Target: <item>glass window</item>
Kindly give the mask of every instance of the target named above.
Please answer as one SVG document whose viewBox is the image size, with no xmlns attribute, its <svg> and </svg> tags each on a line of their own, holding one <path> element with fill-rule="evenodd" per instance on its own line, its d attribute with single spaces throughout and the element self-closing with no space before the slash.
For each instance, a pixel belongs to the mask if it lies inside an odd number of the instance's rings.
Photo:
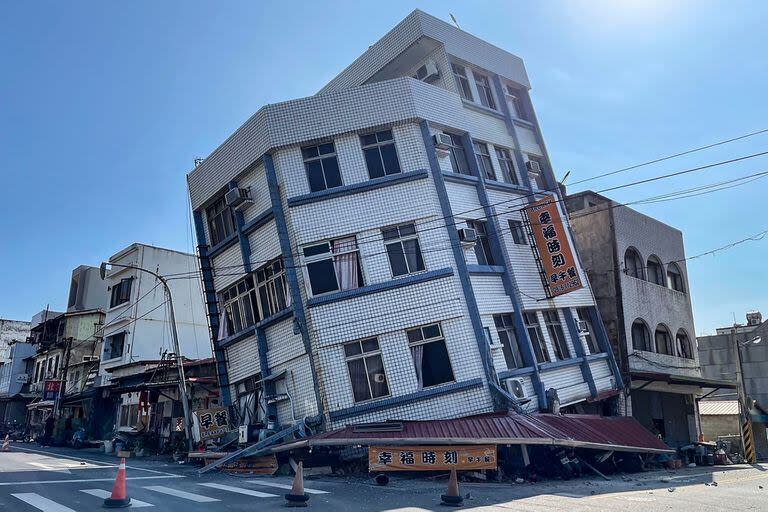
<svg viewBox="0 0 768 512">
<path fill-rule="evenodd" d="M 655 256 L 651 256 L 648 260 L 647 265 L 648 281 L 660 285 L 665 286 L 665 283 L 663 267 L 659 259 Z"/>
<path fill-rule="evenodd" d="M 667 273 L 667 277 L 668 287 L 674 290 L 681 292 L 685 292 L 682 274 L 679 268 L 676 263 L 672 262 L 668 264 Z"/>
<path fill-rule="evenodd" d="M 377 338 L 371 338 L 365 340 L 344 344 L 344 350 L 355 402 L 360 402 L 389 395 L 389 391 L 382 358 Z"/>
<path fill-rule="evenodd" d="M 523 245 L 527 244 L 527 240 L 523 223 L 522 221 L 510 219 L 508 222 L 513 239 L 514 243 L 519 245 Z"/>
<path fill-rule="evenodd" d="M 358 247 L 355 236 L 346 238 L 333 240 L 304 247 L 303 252 L 305 265 L 304 270 L 310 289 L 310 295 L 315 295 L 358 288 L 364 286 L 363 276 Z"/>
<path fill-rule="evenodd" d="M 473 97 L 469 81 L 465 67 L 461 65 L 453 63 L 452 66 L 453 73 L 456 80 L 459 91 L 462 98 L 469 101 L 473 101 Z"/>
<path fill-rule="evenodd" d="M 489 180 L 496 180 L 496 174 L 492 164 L 492 162 L 487 144 L 481 142 L 473 141 L 473 146 L 478 165 L 481 173 Z"/>
<path fill-rule="evenodd" d="M 672 343 L 671 336 L 667 328 L 661 324 L 656 328 L 655 335 L 655 344 L 656 352 L 661 354 L 674 355 L 674 349 Z"/>
<path fill-rule="evenodd" d="M 532 155 L 528 155 L 527 158 L 529 162 L 535 162 L 538 166 L 539 172 L 528 171 L 529 178 L 532 182 L 533 186 L 538 190 L 547 190 L 546 183 L 544 179 L 544 170 L 541 159 L 537 157 Z"/>
<path fill-rule="evenodd" d="M 495 265 L 495 261 L 491 249 L 485 221 L 467 221 L 467 226 L 476 231 L 477 241 L 474 247 L 475 254 L 479 265 Z"/>
<path fill-rule="evenodd" d="M 595 332 L 591 320 L 589 312 L 586 308 L 577 308 L 577 314 L 578 318 L 581 323 L 583 328 L 580 332 L 580 336 L 584 338 L 590 354 L 596 354 L 601 352 L 597 344 Z"/>
<path fill-rule="evenodd" d="M 371 179 L 402 172 L 400 166 L 393 137 L 391 130 L 387 130 L 366 135 L 361 136 L 361 142 L 369 175 Z"/>
<path fill-rule="evenodd" d="M 110 301 L 110 307 L 114 307 L 130 301 L 131 288 L 133 277 L 123 279 L 118 283 L 112 286 Z"/>
<path fill-rule="evenodd" d="M 549 362 L 550 360 L 545 344 L 545 343 L 538 318 L 535 312 L 524 312 L 523 314 L 525 325 L 532 343 L 536 359 L 538 363 Z"/>
<path fill-rule="evenodd" d="M 209 230 L 210 242 L 213 247 L 228 237 L 235 232 L 235 226 L 234 215 L 231 208 L 226 205 L 225 197 L 222 196 L 206 209 L 206 217 Z"/>
<path fill-rule="evenodd" d="M 411 274 L 416 272 L 423 271 L 425 267 L 414 223 L 409 223 L 382 229 L 382 232 L 389 261 L 393 277 Z"/>
<path fill-rule="evenodd" d="M 571 357 L 559 316 L 558 312 L 555 310 L 546 310 L 543 311 L 546 327 L 550 338 L 554 346 L 556 358 L 560 360 L 570 359 Z"/>
<path fill-rule="evenodd" d="M 425 326 L 408 330 L 406 332 L 414 364 L 419 389 L 425 388 L 455 380 L 440 324 L 432 324 Z"/>
<path fill-rule="evenodd" d="M 284 263 L 282 258 L 278 258 L 258 269 L 255 273 L 256 280 L 258 303 L 260 318 L 266 318 L 281 311 L 287 307 L 290 302 L 286 284 Z"/>
<path fill-rule="evenodd" d="M 337 187 L 342 186 L 342 181 L 334 144 L 332 142 L 315 146 L 303 147 L 302 152 L 311 192 L 315 192 Z"/>
<path fill-rule="evenodd" d="M 679 357 L 690 359 L 694 359 L 694 353 L 692 347 L 691 342 L 688 336 L 684 330 L 680 329 L 676 336 L 676 343 Z"/>
<path fill-rule="evenodd" d="M 450 157 L 451 165 L 453 172 L 470 175 L 471 173 L 462 142 L 461 137 L 453 134 L 447 133 L 452 143 L 448 149 Z"/>
<path fill-rule="evenodd" d="M 626 250 L 624 259 L 625 273 L 630 276 L 640 279 L 644 279 L 643 266 L 643 261 L 639 254 L 635 249 L 630 247 Z"/>
<path fill-rule="evenodd" d="M 496 147 L 495 149 L 497 157 L 501 170 L 501 174 L 506 183 L 519 184 L 513 158 L 510 149 Z"/>
<path fill-rule="evenodd" d="M 502 344 L 502 349 L 505 360 L 508 369 L 519 368 L 523 368 L 525 365 L 521 352 L 518 340 L 514 328 L 512 313 L 496 315 L 493 317 L 497 332 Z"/>
<path fill-rule="evenodd" d="M 125 331 L 105 337 L 104 342 L 104 354 L 103 359 L 107 360 L 115 358 L 122 357 L 124 348 L 125 335 Z"/>
<path fill-rule="evenodd" d="M 649 330 L 645 323 L 641 319 L 636 319 L 632 325 L 631 331 L 633 347 L 635 350 L 646 351 L 652 351 L 651 347 L 650 334 Z"/>
<path fill-rule="evenodd" d="M 481 74 L 475 71 L 473 71 L 476 86 L 481 104 L 486 107 L 493 109 L 496 109 L 496 105 L 489 79 L 486 75 Z"/>
<path fill-rule="evenodd" d="M 520 99 L 520 92 L 513 87 L 508 84 L 505 89 L 505 97 L 511 116 L 517 118 L 522 119 L 526 119 L 522 105 Z"/>
<path fill-rule="evenodd" d="M 225 328 L 224 335 L 227 336 L 240 332 L 255 324 L 260 319 L 257 306 L 257 302 L 252 275 L 247 277 L 232 285 L 226 289 L 221 293 L 221 297 L 225 319 Z"/>
</svg>

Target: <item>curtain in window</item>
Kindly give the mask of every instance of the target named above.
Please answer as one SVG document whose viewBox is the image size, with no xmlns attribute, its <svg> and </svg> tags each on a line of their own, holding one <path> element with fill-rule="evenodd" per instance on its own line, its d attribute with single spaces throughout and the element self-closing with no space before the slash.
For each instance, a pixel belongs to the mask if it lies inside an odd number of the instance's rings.
<svg viewBox="0 0 768 512">
<path fill-rule="evenodd" d="M 411 347 L 411 351 L 414 363 L 417 380 L 417 387 L 420 391 L 423 387 L 423 371 L 422 367 L 423 355 L 423 345 L 417 345 Z"/>
<path fill-rule="evenodd" d="M 349 370 L 355 401 L 363 401 L 371 398 L 365 364 L 364 360 L 362 358 L 351 360 L 347 362 Z"/>
<path fill-rule="evenodd" d="M 228 320 L 225 307 L 223 301 L 219 301 L 219 310 L 220 314 L 219 319 L 219 329 L 217 335 L 217 340 L 222 340 L 226 338 L 231 335 L 231 331 Z"/>
<path fill-rule="evenodd" d="M 346 290 L 358 288 L 358 274 L 357 270 L 358 264 L 358 256 L 355 238 L 351 237 L 334 241 L 332 250 L 334 254 L 334 268 L 340 291 Z M 345 252 L 347 251 L 355 251 L 353 252 Z"/>
</svg>

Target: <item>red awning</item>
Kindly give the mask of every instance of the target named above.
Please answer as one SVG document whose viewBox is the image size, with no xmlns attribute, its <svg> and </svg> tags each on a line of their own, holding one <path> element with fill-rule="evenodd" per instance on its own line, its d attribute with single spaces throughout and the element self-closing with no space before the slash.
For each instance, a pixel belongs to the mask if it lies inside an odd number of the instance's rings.
<svg viewBox="0 0 768 512">
<path fill-rule="evenodd" d="M 476 416 L 445 420 L 389 422 L 373 425 L 350 425 L 344 428 L 324 433 L 299 441 L 279 446 L 277 451 L 310 446 L 434 444 L 497 444 L 556 445 L 631 452 L 660 453 L 675 453 L 672 449 L 642 426 L 638 421 L 631 417 L 605 417 L 594 415 L 572 415 L 493 413 Z"/>
</svg>

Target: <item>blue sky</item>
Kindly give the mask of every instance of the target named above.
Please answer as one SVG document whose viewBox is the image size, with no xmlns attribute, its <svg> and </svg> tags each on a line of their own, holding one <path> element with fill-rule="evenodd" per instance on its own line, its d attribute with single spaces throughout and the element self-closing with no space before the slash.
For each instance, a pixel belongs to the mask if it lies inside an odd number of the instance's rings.
<svg viewBox="0 0 768 512">
<path fill-rule="evenodd" d="M 462 28 L 524 58 L 533 87 L 532 96 L 558 176 L 571 170 L 570 182 L 681 150 L 768 127 L 768 44 L 764 27 L 768 6 L 765 2 L 662 1 L 460 2 L 444 0 L 429 2 L 149 2 L 3 2 L 0 6 L 0 149 L 2 173 L 0 231 L 0 317 L 26 319 L 49 303 L 53 309 L 65 306 L 70 270 L 81 264 L 96 264 L 134 241 L 192 251 L 184 177 L 196 157 L 205 156 L 263 104 L 311 95 L 416 6 L 445 20 L 453 12 Z M 761 263 L 768 255 L 768 238 L 688 263 L 698 333 L 741 319 L 747 309 L 768 309 Z M 768 229 L 765 201 L 768 179 L 718 193 L 636 208 L 684 231 L 689 256 Z M 767 134 L 584 185 L 596 189 L 768 149 Z M 615 200 L 627 201 L 767 170 L 768 156 L 610 194 Z"/>
</svg>

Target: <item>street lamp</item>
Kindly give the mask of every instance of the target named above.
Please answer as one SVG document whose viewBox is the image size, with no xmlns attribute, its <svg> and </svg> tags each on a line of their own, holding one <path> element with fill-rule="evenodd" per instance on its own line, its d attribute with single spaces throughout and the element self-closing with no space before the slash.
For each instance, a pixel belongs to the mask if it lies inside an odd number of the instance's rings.
<svg viewBox="0 0 768 512">
<path fill-rule="evenodd" d="M 184 424 L 185 432 L 188 442 L 189 451 L 193 451 L 193 440 L 191 435 L 190 422 L 190 414 L 186 382 L 183 365 L 183 360 L 178 339 L 174 310 L 171 291 L 166 279 L 157 273 L 147 269 L 136 266 L 120 264 L 108 262 L 102 262 L 100 266 L 100 275 L 102 280 L 106 279 L 107 266 L 133 269 L 139 271 L 145 272 L 153 276 L 163 284 L 166 296 L 169 303 L 171 331 L 179 377 L 179 390 L 181 398 L 184 416 Z"/>
</svg>

